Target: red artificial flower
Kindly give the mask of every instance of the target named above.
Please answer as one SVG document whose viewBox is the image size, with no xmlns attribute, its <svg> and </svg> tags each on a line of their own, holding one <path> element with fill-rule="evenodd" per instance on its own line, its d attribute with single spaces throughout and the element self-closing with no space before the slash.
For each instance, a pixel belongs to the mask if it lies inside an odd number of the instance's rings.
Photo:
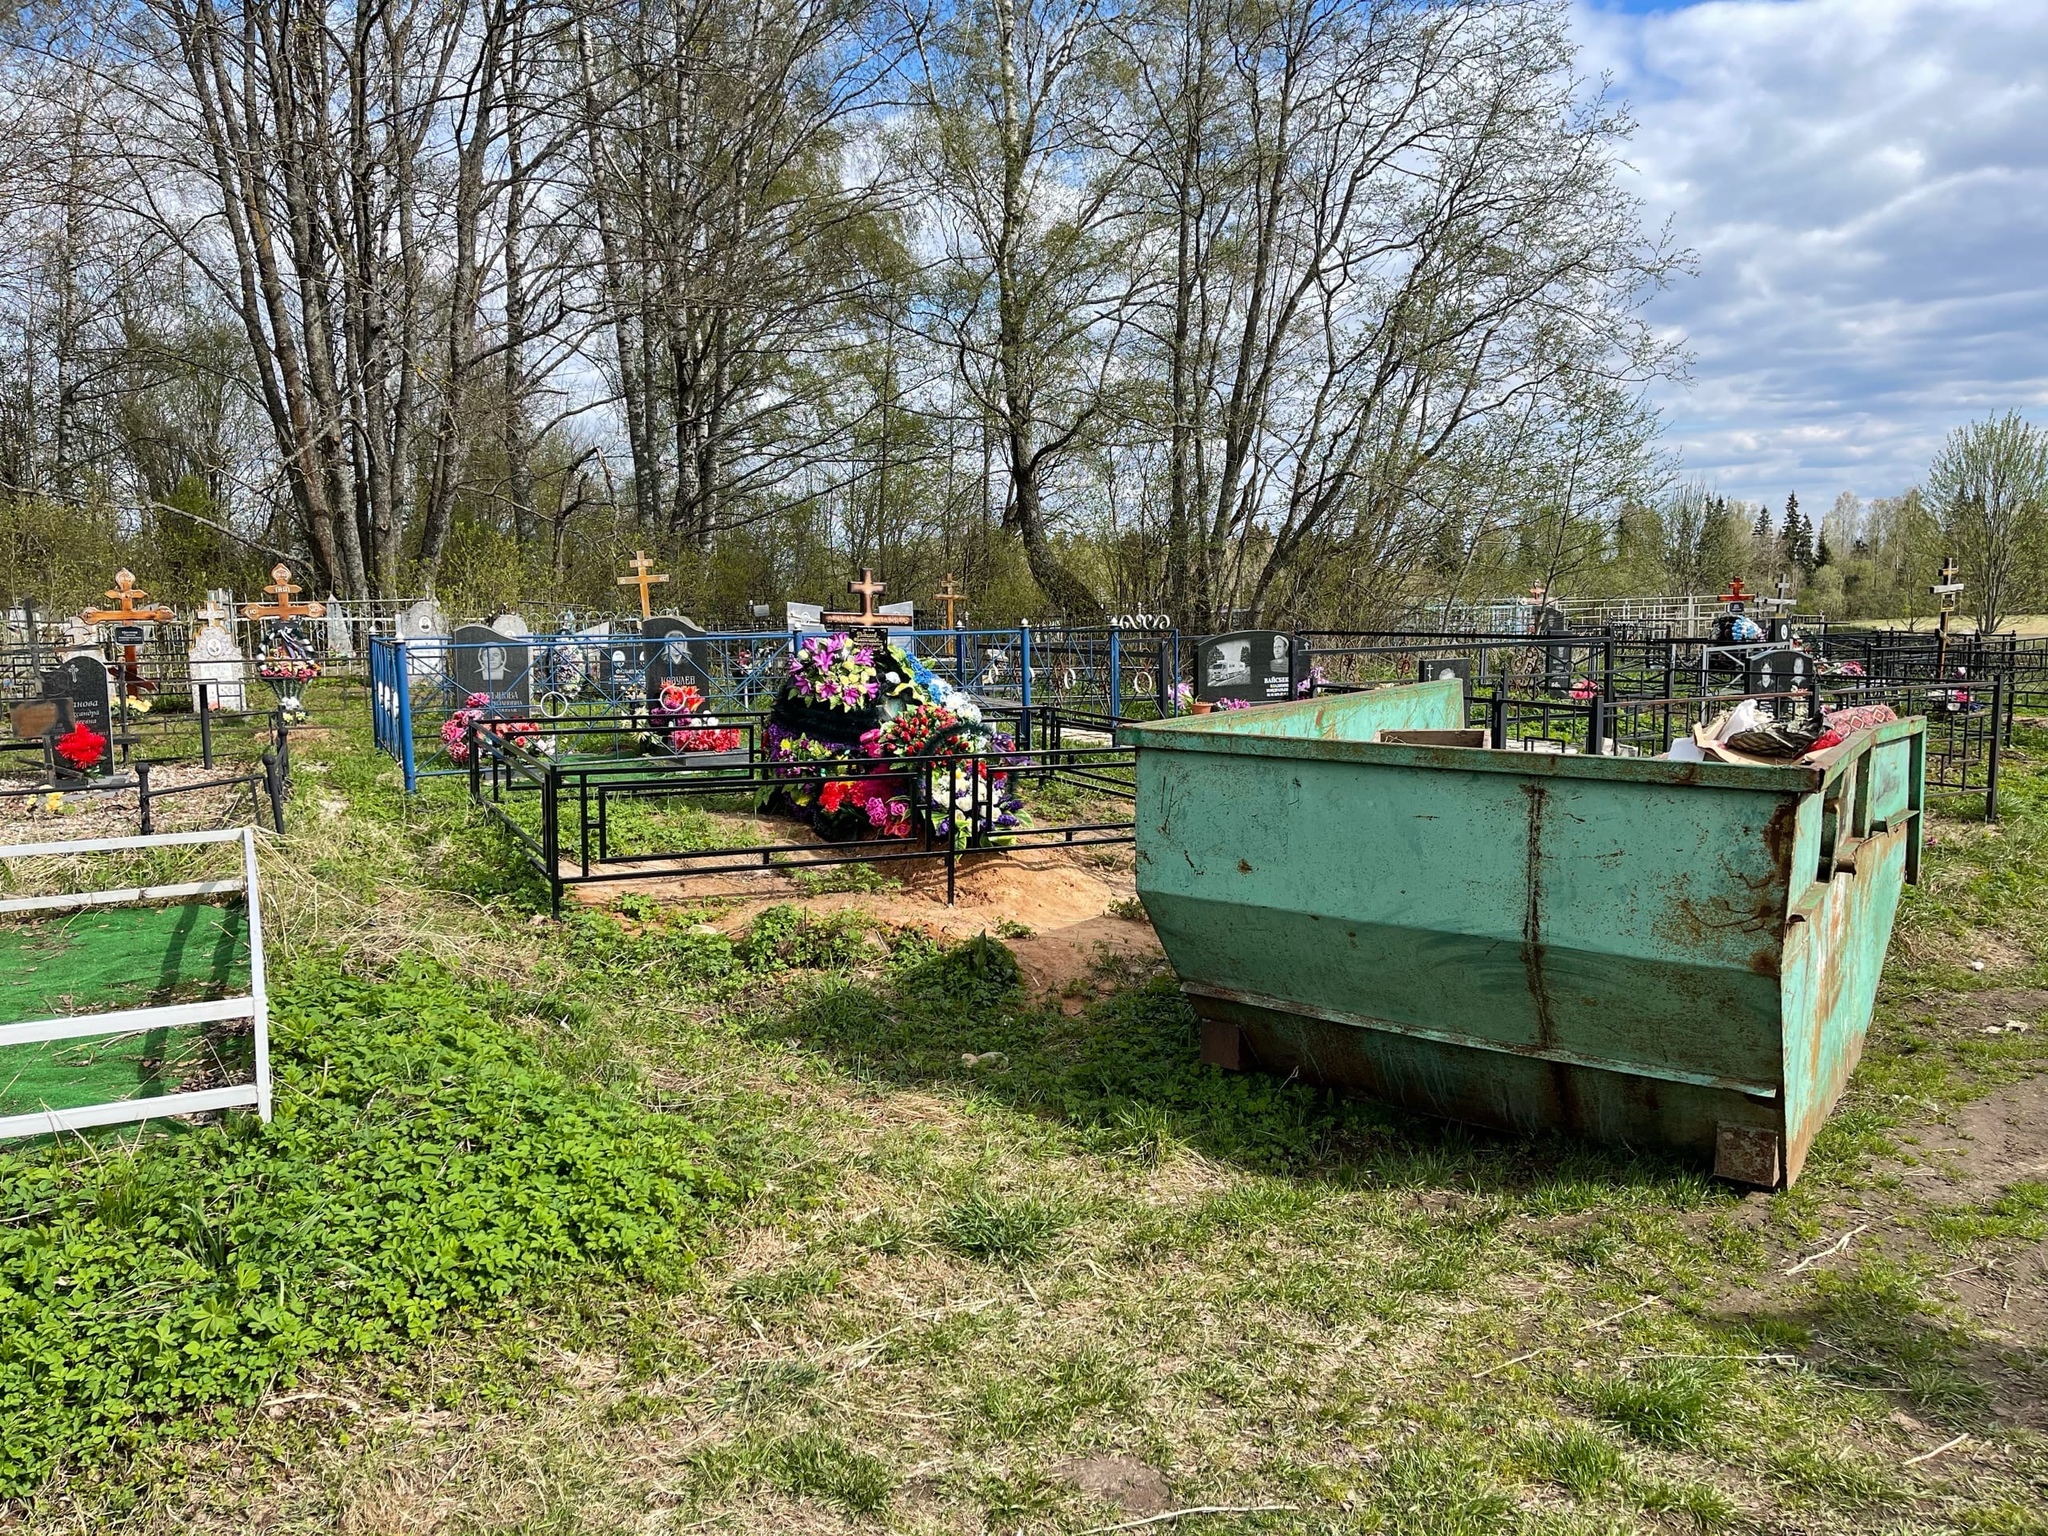
<svg viewBox="0 0 2048 1536">
<path fill-rule="evenodd" d="M 848 796 L 852 786 L 842 780 L 832 780 L 823 787 L 820 800 L 821 808 L 828 812 L 836 812 L 841 809 Z"/>
<path fill-rule="evenodd" d="M 82 721 L 55 743 L 55 751 L 78 770 L 85 770 L 100 762 L 108 742 L 106 737 L 94 731 Z"/>
</svg>

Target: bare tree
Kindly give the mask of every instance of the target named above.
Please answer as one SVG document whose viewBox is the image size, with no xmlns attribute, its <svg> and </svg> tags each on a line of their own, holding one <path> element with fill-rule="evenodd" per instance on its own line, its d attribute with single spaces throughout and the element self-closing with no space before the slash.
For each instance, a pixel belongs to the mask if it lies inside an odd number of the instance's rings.
<svg viewBox="0 0 2048 1536">
<path fill-rule="evenodd" d="M 2048 529 L 2048 433 L 2011 412 L 1953 430 L 1930 469 L 1925 490 L 1941 532 L 1964 567 L 1981 631 L 1995 631 L 2023 596 L 2034 596 L 2043 565 L 2041 542 Z"/>
</svg>

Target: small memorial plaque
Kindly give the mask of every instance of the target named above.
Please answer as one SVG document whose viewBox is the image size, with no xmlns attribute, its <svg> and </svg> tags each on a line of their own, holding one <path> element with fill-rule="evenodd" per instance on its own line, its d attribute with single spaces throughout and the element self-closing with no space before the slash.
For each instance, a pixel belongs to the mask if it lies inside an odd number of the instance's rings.
<svg viewBox="0 0 2048 1536">
<path fill-rule="evenodd" d="M 124 624 L 115 626 L 112 632 L 113 643 L 125 647 L 138 647 L 147 643 L 147 632 L 141 625 Z"/>
<path fill-rule="evenodd" d="M 1196 699 L 1209 703 L 1232 702 L 1262 703 L 1291 699 L 1295 687 L 1291 636 L 1272 631 L 1246 631 L 1202 638 L 1196 645 Z"/>
<path fill-rule="evenodd" d="M 9 710 L 11 730 L 16 738 L 22 740 L 38 740 L 67 732 L 73 724 L 71 700 L 63 698 L 42 698 L 11 704 Z"/>
</svg>

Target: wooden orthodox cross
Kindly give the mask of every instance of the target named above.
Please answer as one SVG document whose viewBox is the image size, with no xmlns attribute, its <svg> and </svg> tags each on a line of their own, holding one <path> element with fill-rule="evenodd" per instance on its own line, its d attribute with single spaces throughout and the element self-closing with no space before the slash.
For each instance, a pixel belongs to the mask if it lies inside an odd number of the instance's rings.
<svg viewBox="0 0 2048 1536">
<path fill-rule="evenodd" d="M 104 594 L 120 606 L 110 609 L 87 609 L 80 615 L 88 624 L 134 624 L 166 621 L 173 616 L 173 609 L 161 606 L 138 607 L 148 596 L 147 592 L 137 587 L 132 573 L 124 568 L 115 574 L 115 588 Z"/>
<path fill-rule="evenodd" d="M 864 627 L 909 627 L 914 625 L 914 617 L 902 615 L 885 615 L 875 611 L 874 600 L 886 591 L 886 584 L 874 580 L 872 569 L 864 567 L 859 582 L 848 582 L 848 592 L 862 597 L 863 607 L 859 613 L 825 613 L 822 617 L 827 624 Z"/>
<path fill-rule="evenodd" d="M 653 561 L 642 551 L 637 550 L 632 563 L 636 574 L 615 578 L 617 585 L 638 587 L 643 619 L 652 617 L 650 591 L 651 586 L 668 582 L 670 578 L 666 573 L 652 573 Z"/>
<path fill-rule="evenodd" d="M 148 596 L 146 591 L 137 587 L 131 571 L 120 569 L 114 577 L 115 587 L 104 594 L 118 604 L 116 608 L 84 610 L 80 616 L 89 624 L 110 624 L 116 626 L 116 641 L 122 644 L 122 686 L 124 723 L 126 718 L 126 699 L 131 683 L 140 692 L 153 691 L 153 686 L 141 684 L 137 662 L 137 646 L 119 632 L 123 627 L 166 621 L 174 616 L 172 609 L 161 605 L 139 606 Z"/>
<path fill-rule="evenodd" d="M 1928 590 L 1940 599 L 1937 624 L 1938 632 L 1938 648 L 1937 665 L 1939 674 L 1946 677 L 1946 665 L 1949 621 L 1965 585 L 1958 580 L 1960 573 L 1953 556 L 1948 555 L 1939 573 L 1940 582 Z"/>
<path fill-rule="evenodd" d="M 946 604 L 946 628 L 950 630 L 956 627 L 955 605 L 967 595 L 956 590 L 954 579 L 949 573 L 943 587 L 934 593 L 934 599 Z"/>
<path fill-rule="evenodd" d="M 301 588 L 291 582 L 292 571 L 280 562 L 270 572 L 272 581 L 262 589 L 272 595 L 273 601 L 267 605 L 257 602 L 244 605 L 243 614 L 251 620 L 284 622 L 301 617 L 311 618 L 324 616 L 325 604 L 314 601 L 300 603 L 292 601 Z"/>
</svg>

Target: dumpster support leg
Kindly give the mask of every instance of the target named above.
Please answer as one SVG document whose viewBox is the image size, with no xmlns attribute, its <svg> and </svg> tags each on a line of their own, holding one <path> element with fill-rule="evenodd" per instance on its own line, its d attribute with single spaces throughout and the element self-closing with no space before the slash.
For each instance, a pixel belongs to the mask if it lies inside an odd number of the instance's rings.
<svg viewBox="0 0 2048 1536">
<path fill-rule="evenodd" d="M 1201 1062 L 1231 1071 L 1243 1070 L 1245 1062 L 1243 1031 L 1234 1023 L 1204 1018 L 1201 1022 Z"/>
</svg>

